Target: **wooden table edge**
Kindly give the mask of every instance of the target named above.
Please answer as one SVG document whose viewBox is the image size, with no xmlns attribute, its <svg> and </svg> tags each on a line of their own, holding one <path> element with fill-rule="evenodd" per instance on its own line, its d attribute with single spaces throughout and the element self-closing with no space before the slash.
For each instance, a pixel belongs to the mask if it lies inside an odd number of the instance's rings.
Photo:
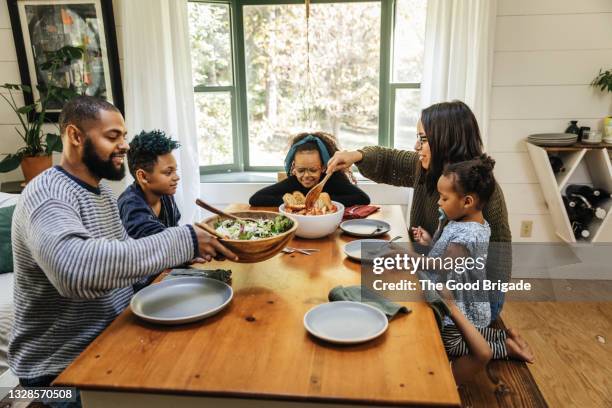
<svg viewBox="0 0 612 408">
<path fill-rule="evenodd" d="M 258 393 L 214 391 L 205 391 L 160 389 L 131 387 L 117 387 L 111 390 L 103 386 L 78 386 L 72 383 L 55 381 L 52 385 L 62 387 L 74 387 L 81 391 L 91 391 L 123 394 L 128 394 L 135 393 L 140 394 L 173 396 L 178 397 L 192 397 L 233 398 L 245 400 L 262 401 L 275 401 L 313 403 L 347 404 L 363 406 L 377 405 L 378 406 L 396 406 L 461 407 L 460 398 L 458 405 L 450 402 L 411 401 L 410 402 L 393 400 L 361 399 L 342 398 L 311 396 L 304 396 Z"/>
</svg>

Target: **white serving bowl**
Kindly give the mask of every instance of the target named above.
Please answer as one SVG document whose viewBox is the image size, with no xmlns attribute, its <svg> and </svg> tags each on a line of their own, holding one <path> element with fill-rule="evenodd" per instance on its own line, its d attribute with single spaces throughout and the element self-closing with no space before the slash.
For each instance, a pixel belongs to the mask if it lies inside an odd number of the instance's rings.
<svg viewBox="0 0 612 408">
<path fill-rule="evenodd" d="M 323 237 L 335 232 L 342 220 L 345 207 L 341 203 L 334 201 L 331 202 L 337 207 L 337 211 L 333 213 L 322 215 L 300 215 L 286 212 L 284 203 L 279 208 L 279 212 L 289 216 L 297 220 L 298 226 L 295 235 L 302 238 L 307 238 L 311 239 Z"/>
</svg>

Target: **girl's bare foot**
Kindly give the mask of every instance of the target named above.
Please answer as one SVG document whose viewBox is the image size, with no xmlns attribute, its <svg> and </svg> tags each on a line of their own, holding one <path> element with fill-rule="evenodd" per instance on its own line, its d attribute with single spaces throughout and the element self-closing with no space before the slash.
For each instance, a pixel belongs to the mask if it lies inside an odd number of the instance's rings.
<svg viewBox="0 0 612 408">
<path fill-rule="evenodd" d="M 532 351 L 528 344 L 517 332 L 512 329 L 508 329 L 507 334 L 506 345 L 508 356 L 512 358 L 530 363 L 534 363 L 534 356 Z"/>
</svg>

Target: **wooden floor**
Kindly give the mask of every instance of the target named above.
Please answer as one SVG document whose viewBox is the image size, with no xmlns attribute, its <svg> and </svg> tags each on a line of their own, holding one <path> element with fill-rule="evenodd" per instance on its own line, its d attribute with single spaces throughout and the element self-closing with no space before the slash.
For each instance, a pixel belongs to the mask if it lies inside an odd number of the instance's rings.
<svg viewBox="0 0 612 408">
<path fill-rule="evenodd" d="M 536 356 L 536 362 L 528 366 L 549 407 L 612 407 L 612 302 L 507 302 L 502 313 L 503 319 L 507 326 L 518 329 L 531 346 Z"/>
</svg>

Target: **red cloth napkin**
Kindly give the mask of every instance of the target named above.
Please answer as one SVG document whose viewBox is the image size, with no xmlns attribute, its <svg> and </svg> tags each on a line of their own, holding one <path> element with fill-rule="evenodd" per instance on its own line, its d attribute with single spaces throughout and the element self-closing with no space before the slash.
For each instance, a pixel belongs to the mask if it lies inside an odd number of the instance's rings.
<svg viewBox="0 0 612 408">
<path fill-rule="evenodd" d="M 346 207 L 344 211 L 343 220 L 356 219 L 366 218 L 368 216 L 374 213 L 380 209 L 380 207 L 371 205 L 356 205 L 347 208 Z"/>
</svg>

